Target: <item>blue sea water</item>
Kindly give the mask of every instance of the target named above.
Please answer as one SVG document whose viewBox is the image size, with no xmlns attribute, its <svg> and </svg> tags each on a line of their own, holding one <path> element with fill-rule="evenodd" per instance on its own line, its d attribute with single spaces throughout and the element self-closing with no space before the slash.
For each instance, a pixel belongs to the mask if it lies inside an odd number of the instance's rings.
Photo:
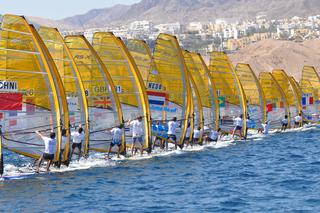
<svg viewBox="0 0 320 213">
<path fill-rule="evenodd" d="M 238 143 L 219 149 L 208 147 L 200 151 L 184 152 L 137 161 L 124 161 L 112 166 L 99 167 L 82 170 L 36 176 L 21 180 L 4 181 L 0 183 L 0 211 L 7 212 L 130 212 L 320 212 L 320 128 L 307 131 L 286 133 Z M 16 161 L 13 155 L 11 161 Z"/>
</svg>

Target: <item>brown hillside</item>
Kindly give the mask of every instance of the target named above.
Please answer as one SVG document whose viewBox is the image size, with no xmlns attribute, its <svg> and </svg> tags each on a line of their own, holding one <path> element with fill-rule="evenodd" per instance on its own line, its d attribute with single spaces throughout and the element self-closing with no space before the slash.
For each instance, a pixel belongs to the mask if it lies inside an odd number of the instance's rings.
<svg viewBox="0 0 320 213">
<path fill-rule="evenodd" d="M 308 65 L 315 66 L 318 72 L 320 71 L 320 39 L 314 40 L 306 41 L 302 43 L 298 43 L 290 41 L 283 41 L 268 39 L 269 40 L 260 41 L 249 46 L 235 53 L 230 55 L 231 60 L 235 65 L 238 63 L 246 63 L 250 64 L 252 68 L 257 74 L 263 71 L 270 71 L 275 68 L 279 68 L 284 69 L 288 73 L 293 76 L 297 79 L 300 79 L 302 69 L 304 65 Z"/>
</svg>

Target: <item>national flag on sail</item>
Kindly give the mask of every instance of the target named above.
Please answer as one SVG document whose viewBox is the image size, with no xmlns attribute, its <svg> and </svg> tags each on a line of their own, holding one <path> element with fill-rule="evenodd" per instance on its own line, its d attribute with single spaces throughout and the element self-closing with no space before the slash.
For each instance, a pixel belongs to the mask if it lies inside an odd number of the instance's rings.
<svg viewBox="0 0 320 213">
<path fill-rule="evenodd" d="M 226 97 L 222 96 L 221 96 L 219 98 L 218 96 L 219 106 L 220 107 L 226 107 Z"/>
<path fill-rule="evenodd" d="M 35 112 L 35 103 L 34 98 L 27 98 L 26 101 L 26 114 L 29 115 L 33 115 Z"/>
<path fill-rule="evenodd" d="M 105 109 L 109 109 L 112 108 L 112 103 L 110 98 L 108 97 L 95 97 L 93 101 L 93 102 L 95 106 L 96 107 Z"/>
<path fill-rule="evenodd" d="M 14 110 L 22 110 L 22 100 L 23 94 L 19 93 L 0 93 L 0 110 L 9 110 L 7 111 Z"/>
<path fill-rule="evenodd" d="M 313 97 L 309 97 L 309 104 L 312 105 L 314 104 L 314 98 Z"/>
<path fill-rule="evenodd" d="M 312 96 L 306 96 L 302 97 L 302 106 L 314 105 L 312 104 L 314 104 L 314 100 Z"/>
<path fill-rule="evenodd" d="M 267 112 L 272 112 L 273 110 L 273 105 L 274 104 L 270 103 L 268 105 L 267 103 L 266 109 L 267 107 Z"/>
<path fill-rule="evenodd" d="M 306 106 L 307 104 L 307 97 L 302 97 L 302 106 Z"/>
<path fill-rule="evenodd" d="M 163 92 L 147 91 L 148 98 L 150 106 L 151 105 L 153 105 L 164 106 L 167 99 L 168 99 L 168 95 L 167 94 Z"/>
</svg>

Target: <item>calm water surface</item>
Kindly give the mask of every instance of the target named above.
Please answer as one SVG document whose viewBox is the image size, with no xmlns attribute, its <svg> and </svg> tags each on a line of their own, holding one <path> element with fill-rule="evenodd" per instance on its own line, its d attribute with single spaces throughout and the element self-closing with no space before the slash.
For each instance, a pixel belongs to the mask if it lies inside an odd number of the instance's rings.
<svg viewBox="0 0 320 213">
<path fill-rule="evenodd" d="M 208 147 L 201 151 L 193 152 L 184 152 L 167 156 L 161 156 L 146 160 L 121 162 L 114 166 L 43 175 L 21 180 L 0 182 L 0 211 L 37 212 L 105 212 L 109 211 L 116 212 L 320 212 L 320 128 L 308 131 L 278 134 L 261 139 L 244 142 L 218 149 Z M 6 163 L 19 160 L 13 155 L 6 159 Z"/>
</svg>

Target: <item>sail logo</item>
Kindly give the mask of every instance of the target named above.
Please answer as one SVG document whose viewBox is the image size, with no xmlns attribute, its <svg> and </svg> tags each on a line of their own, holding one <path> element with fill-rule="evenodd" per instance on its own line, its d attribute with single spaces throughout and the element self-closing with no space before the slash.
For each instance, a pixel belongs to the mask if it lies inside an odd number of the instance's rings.
<svg viewBox="0 0 320 213">
<path fill-rule="evenodd" d="M 13 92 L 17 92 L 18 90 L 18 82 L 14 81 L 0 81 L 0 91 Z"/>
</svg>

